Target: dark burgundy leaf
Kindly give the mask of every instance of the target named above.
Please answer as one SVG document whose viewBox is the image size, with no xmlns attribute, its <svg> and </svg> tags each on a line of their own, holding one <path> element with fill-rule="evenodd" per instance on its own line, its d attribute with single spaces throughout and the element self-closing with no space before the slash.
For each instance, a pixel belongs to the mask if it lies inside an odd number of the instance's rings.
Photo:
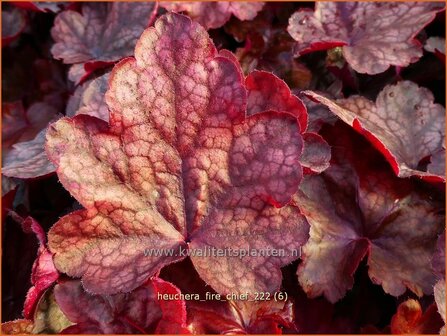
<svg viewBox="0 0 447 336">
<path fill-rule="evenodd" d="M 398 179 L 381 163 L 375 152 L 370 149 L 355 149 L 354 144 L 347 135 L 334 134 L 330 143 L 333 147 L 333 161 L 330 168 L 318 176 L 309 176 L 304 179 L 294 200 L 311 225 L 310 239 L 303 249 L 303 260 L 298 269 L 299 283 L 311 298 L 324 294 L 331 302 L 339 301 L 353 285 L 353 275 L 362 259 L 368 257 L 369 276 L 373 282 L 382 285 L 385 292 L 395 296 L 402 295 L 408 288 L 419 296 L 432 293 L 435 280 L 429 261 L 435 249 L 435 241 L 443 227 L 444 219 L 437 206 L 412 189 L 409 181 Z M 352 161 L 360 152 L 362 156 L 361 161 Z"/>
</svg>

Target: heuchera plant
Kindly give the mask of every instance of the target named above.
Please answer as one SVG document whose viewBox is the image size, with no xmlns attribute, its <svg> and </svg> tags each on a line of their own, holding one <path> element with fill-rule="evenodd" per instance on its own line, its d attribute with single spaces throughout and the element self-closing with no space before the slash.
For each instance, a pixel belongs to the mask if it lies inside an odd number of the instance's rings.
<svg viewBox="0 0 447 336">
<path fill-rule="evenodd" d="M 259 334 L 335 333 L 360 334 L 445 333 L 445 4 L 434 2 L 319 2 L 315 3 L 241 2 L 161 2 L 115 3 L 13 2 L 2 6 L 2 86 L 2 189 L 3 271 L 2 332 L 9 334 Z"/>
</svg>

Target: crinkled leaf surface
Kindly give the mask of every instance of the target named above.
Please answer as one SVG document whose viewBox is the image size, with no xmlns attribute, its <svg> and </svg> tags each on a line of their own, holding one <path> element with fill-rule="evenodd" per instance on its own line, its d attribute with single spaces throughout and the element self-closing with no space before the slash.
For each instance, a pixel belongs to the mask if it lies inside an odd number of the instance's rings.
<svg viewBox="0 0 447 336">
<path fill-rule="evenodd" d="M 305 132 L 307 127 L 307 111 L 305 106 L 299 98 L 292 94 L 289 88 L 285 82 L 273 74 L 265 71 L 257 71 L 257 70 L 250 73 L 246 79 L 246 87 L 248 91 L 247 104 L 247 115 L 253 115 L 260 112 L 272 110 L 277 111 L 287 112 L 296 117 L 299 121 L 301 134 Z"/>
<path fill-rule="evenodd" d="M 141 34 L 152 22 L 157 6 L 155 2 L 135 3 L 128 3 L 119 2 L 115 3 L 83 3 L 81 14 L 73 10 L 66 10 L 57 15 L 51 32 L 55 43 L 51 50 L 54 57 L 68 64 L 90 62 L 94 61 L 113 62 L 133 54 L 136 42 Z"/>
<path fill-rule="evenodd" d="M 352 126 L 372 142 L 385 156 L 399 177 L 419 176 L 428 179 L 438 181 L 445 181 L 445 172 L 438 171 L 433 173 L 420 170 L 421 160 L 443 150 L 445 135 L 445 108 L 433 102 L 433 95 L 428 89 L 422 88 L 409 81 L 403 81 L 393 85 L 388 85 L 379 94 L 375 103 L 361 96 L 352 96 L 348 98 L 334 101 L 311 91 L 306 91 L 307 95 L 325 105 L 335 114 L 346 123 Z"/>
<path fill-rule="evenodd" d="M 46 129 L 44 129 L 32 140 L 14 144 L 3 159 L 3 163 L 2 172 L 5 176 L 21 178 L 34 178 L 46 175 L 55 171 L 55 167 L 48 159 L 44 149 Z"/>
<path fill-rule="evenodd" d="M 63 331 L 63 333 L 125 334 L 132 333 L 138 333 L 177 334 L 186 332 L 186 316 L 185 303 L 180 300 L 168 300 L 158 299 L 158 295 L 175 295 L 180 293 L 178 289 L 168 282 L 157 278 L 153 278 L 143 285 L 130 293 L 107 296 L 93 295 L 85 291 L 80 281 L 74 280 L 67 281 L 57 284 L 54 290 L 56 302 L 69 320 L 76 323 Z"/>
<path fill-rule="evenodd" d="M 292 94 L 289 88 L 285 82 L 273 74 L 265 71 L 253 71 L 247 76 L 245 81 L 248 92 L 247 103 L 247 115 L 253 115 L 260 112 L 272 110 L 275 111 L 280 111 L 291 114 L 298 119 L 304 143 L 304 147 L 303 154 L 299 160 L 305 169 L 305 173 L 315 172 L 318 173 L 323 171 L 329 167 L 330 153 L 330 147 L 322 137 L 315 133 L 306 132 L 308 119 L 307 109 L 303 103 L 299 98 Z"/>
<path fill-rule="evenodd" d="M 291 326 L 293 317 L 293 309 L 292 302 L 288 301 L 287 302 L 281 301 L 276 302 L 272 300 L 264 302 L 259 301 L 255 302 L 239 301 L 213 302 L 207 302 L 203 304 L 193 303 L 188 312 L 190 317 L 189 322 L 189 327 L 194 334 L 282 334 L 282 327 L 286 327 Z"/>
<path fill-rule="evenodd" d="M 264 6 L 264 2 L 239 2 L 217 1 L 204 2 L 196 1 L 182 1 L 180 2 L 161 2 L 160 5 L 169 11 L 182 12 L 186 12 L 193 20 L 198 22 L 207 29 L 218 28 L 224 25 L 230 18 L 232 14 L 241 20 L 253 20 L 257 14 Z"/>
<path fill-rule="evenodd" d="M 107 105 L 105 101 L 105 93 L 108 88 L 109 72 L 93 80 L 88 81 L 78 87 L 67 103 L 66 115 L 70 117 L 79 114 L 84 114 L 93 116 L 106 121 L 109 121 L 109 113 Z"/>
<path fill-rule="evenodd" d="M 365 148 L 353 150 L 358 143 L 352 139 L 337 133 L 335 141 L 330 142 L 333 149 L 333 161 L 328 169 L 319 176 L 309 176 L 304 179 L 294 200 L 311 225 L 310 239 L 303 249 L 303 260 L 298 269 L 298 279 L 305 292 L 311 297 L 323 295 L 332 302 L 339 300 L 353 286 L 353 275 L 364 256 L 368 256 L 369 275 L 372 281 L 382 286 L 385 292 L 395 296 L 403 295 L 407 287 L 419 296 L 432 293 L 435 277 L 430 266 L 430 260 L 434 252 L 436 240 L 443 227 L 444 219 L 436 205 L 431 203 L 411 188 L 409 181 L 397 179 L 374 152 Z M 350 163 L 353 153 L 362 157 L 353 167 Z"/>
<path fill-rule="evenodd" d="M 444 3 L 428 2 L 316 2 L 315 11 L 307 9 L 299 10 L 290 17 L 288 30 L 291 36 L 297 41 L 296 52 L 301 54 L 318 50 L 324 50 L 343 45 L 343 55 L 354 70 L 361 73 L 375 74 L 383 72 L 391 65 L 400 66 L 406 66 L 418 60 L 422 55 L 422 45 L 414 39 L 417 33 L 433 20 L 437 12 L 444 9 Z"/>
<path fill-rule="evenodd" d="M 72 213 L 60 219 L 49 233 L 49 245 L 58 269 L 72 276 L 83 278 L 83 283 L 89 291 L 110 294 L 134 289 L 165 265 L 186 257 L 179 252 L 169 256 L 144 256 L 145 248 L 172 249 L 176 252 L 187 247 L 186 239 L 190 249 L 204 251 L 209 248 L 259 249 L 282 248 L 286 250 L 283 257 L 264 256 L 240 258 L 192 256 L 192 260 L 201 277 L 219 292 L 270 291 L 278 289 L 281 281 L 280 267 L 298 258 L 292 254 L 308 239 L 308 224 L 295 207 L 285 205 L 296 190 L 302 175 L 299 159 L 302 149 L 302 140 L 296 118 L 276 112 L 260 113 L 245 119 L 246 91 L 241 70 L 233 61 L 219 55 L 205 30 L 184 15 L 168 14 L 156 21 L 155 27 L 146 30 L 137 44 L 135 57 L 124 60 L 113 69 L 106 98 L 110 111 L 110 128 L 104 121 L 84 115 L 63 119 L 51 126 L 47 134 L 47 153 L 56 166 L 60 181 L 86 209 Z"/>
<path fill-rule="evenodd" d="M 25 12 L 20 9 L 14 8 L 8 10 L 2 9 L 2 46 L 6 46 L 19 37 L 20 33 L 25 29 L 27 23 L 26 18 Z"/>
</svg>

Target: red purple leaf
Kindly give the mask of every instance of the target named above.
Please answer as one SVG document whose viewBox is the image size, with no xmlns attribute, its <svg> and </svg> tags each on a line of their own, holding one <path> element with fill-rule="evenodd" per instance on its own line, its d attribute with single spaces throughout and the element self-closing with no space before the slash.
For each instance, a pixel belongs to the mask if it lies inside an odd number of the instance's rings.
<svg viewBox="0 0 447 336">
<path fill-rule="evenodd" d="M 247 115 L 253 115 L 261 112 L 274 110 L 274 111 L 290 113 L 298 119 L 300 126 L 300 132 L 305 133 L 307 126 L 307 112 L 306 108 L 300 99 L 291 93 L 290 90 L 285 82 L 273 74 L 265 71 L 252 71 L 247 77 L 245 83 L 248 91 L 247 104 Z"/>
<path fill-rule="evenodd" d="M 210 267 L 215 258 L 191 257 L 200 274 L 218 291 L 272 291 L 278 289 L 281 281 L 280 267 L 298 257 L 291 253 L 307 240 L 308 224 L 294 207 L 275 208 L 285 205 L 296 190 L 301 177 L 299 158 L 303 146 L 296 118 L 275 112 L 258 114 L 245 120 L 246 93 L 240 68 L 232 61 L 219 55 L 204 29 L 184 16 L 169 13 L 156 21 L 155 26 L 145 31 L 137 44 L 136 59 L 127 59 L 118 64 L 112 72 L 106 98 L 110 111 L 110 129 L 104 121 L 81 115 L 71 119 L 65 118 L 52 125 L 47 134 L 47 153 L 56 166 L 60 181 L 86 209 L 64 216 L 49 232 L 49 247 L 55 254 L 55 263 L 59 270 L 75 277 L 82 277 L 85 287 L 92 292 L 110 294 L 135 288 L 164 266 L 186 256 L 181 254 L 144 256 L 145 249 L 156 248 L 177 252 L 187 248 L 185 240 L 190 240 L 190 249 L 210 247 L 261 248 L 284 248 L 287 253 L 280 257 L 263 256 L 242 258 L 225 256 L 218 261 L 221 276 L 216 278 Z M 238 273 L 231 268 L 237 265 Z"/>
<path fill-rule="evenodd" d="M 13 8 L 9 10 L 2 9 L 2 47 L 9 45 L 12 42 L 17 39 L 22 32 L 26 28 L 27 22 L 26 15 L 24 11 L 16 8 Z"/>
<path fill-rule="evenodd" d="M 82 14 L 72 10 L 66 10 L 57 15 L 51 32 L 55 43 L 50 51 L 56 59 L 62 59 L 64 63 L 75 64 L 70 77 L 77 83 L 98 65 L 110 64 L 133 54 L 136 42 L 145 28 L 152 24 L 156 14 L 158 6 L 156 2 L 144 3 L 85 3 L 82 7 Z"/>
<path fill-rule="evenodd" d="M 230 18 L 232 14 L 241 20 L 253 20 L 257 14 L 264 6 L 264 2 L 230 2 L 226 1 L 210 2 L 200 2 L 198 1 L 194 2 L 182 1 L 180 2 L 161 2 L 160 5 L 170 11 L 181 12 L 186 12 L 193 20 L 198 22 L 207 29 L 214 28 L 218 28 L 224 25 Z"/>
<path fill-rule="evenodd" d="M 34 139 L 39 132 L 46 127 L 51 120 L 57 115 L 57 111 L 49 105 L 45 103 L 36 103 L 32 105 L 25 111 L 21 102 L 16 102 L 12 103 L 2 103 L 2 147 L 4 150 L 11 146 L 15 143 L 28 141 Z"/>
<path fill-rule="evenodd" d="M 433 270 L 438 278 L 439 279 L 444 279 L 445 277 L 446 269 L 445 256 L 445 252 L 446 236 L 444 231 L 443 234 L 439 236 L 435 253 L 433 256 L 432 260 L 432 264 Z"/>
<path fill-rule="evenodd" d="M 53 263 L 52 255 L 47 248 L 46 243 L 46 236 L 44 231 L 38 222 L 31 217 L 27 217 L 22 223 L 22 226 L 25 232 L 33 232 L 38 239 L 39 243 L 38 255 L 33 265 L 31 276 L 32 287 L 28 291 L 24 305 L 24 316 L 28 319 L 33 319 L 34 313 L 38 302 L 47 289 L 58 279 L 59 275 Z"/>
<path fill-rule="evenodd" d="M 311 91 L 305 91 L 309 96 L 330 108 L 330 110 L 346 123 L 352 126 L 369 140 L 383 153 L 399 177 L 419 176 L 428 179 L 438 181 L 445 181 L 445 172 L 438 171 L 434 173 L 423 171 L 419 167 L 422 160 L 443 150 L 445 135 L 445 108 L 433 102 L 433 95 L 428 89 L 422 88 L 409 81 L 402 81 L 395 85 L 386 86 L 379 94 L 375 103 L 361 96 L 352 96 L 348 98 L 334 101 Z"/>
<path fill-rule="evenodd" d="M 304 169 L 304 173 L 320 173 L 327 169 L 330 165 L 331 149 L 327 142 L 319 135 L 315 133 L 309 132 L 303 133 L 304 147 L 303 152 L 301 156 L 300 161 Z"/>
<path fill-rule="evenodd" d="M 230 301 L 224 302 L 220 301 L 218 302 L 206 302 L 202 304 L 192 303 L 192 307 L 188 310 L 190 317 L 189 323 L 190 328 L 194 334 L 282 334 L 282 327 L 289 327 L 293 318 L 293 307 L 290 301 L 247 302 L 243 301 Z"/>
<path fill-rule="evenodd" d="M 446 157 L 445 154 L 445 149 L 443 149 L 431 155 L 430 162 L 427 168 L 427 172 L 433 175 L 440 176 L 444 176 L 446 171 L 445 166 Z"/>
<path fill-rule="evenodd" d="M 391 65 L 400 66 L 406 66 L 418 60 L 422 55 L 422 46 L 415 38 L 419 31 L 434 19 L 436 13 L 444 9 L 444 3 L 427 2 L 316 2 L 315 11 L 307 9 L 301 9 L 290 17 L 288 30 L 291 36 L 297 41 L 296 52 L 302 54 L 318 50 L 325 50 L 339 46 L 343 46 L 343 55 L 354 70 L 361 73 L 375 74 L 383 72 Z"/>
<path fill-rule="evenodd" d="M 57 284 L 54 290 L 56 301 L 69 320 L 76 324 L 65 329 L 62 333 L 126 334 L 145 333 L 160 333 L 171 334 L 186 333 L 186 316 L 185 303 L 179 299 L 162 300 L 158 297 L 165 295 L 177 296 L 181 293 L 175 286 L 158 278 L 153 278 L 129 294 L 118 294 L 109 296 L 95 295 L 86 292 L 79 281 L 74 280 L 66 281 Z"/>
<path fill-rule="evenodd" d="M 67 103 L 66 115 L 70 117 L 79 114 L 83 114 L 93 116 L 108 122 L 109 118 L 109 113 L 104 95 L 108 88 L 109 73 L 108 73 L 93 80 L 86 82 L 78 87 Z"/>
<path fill-rule="evenodd" d="M 69 5 L 69 2 L 47 2 L 43 1 L 33 2 L 22 1 L 20 2 L 12 2 L 15 6 L 21 8 L 37 12 L 52 13 L 58 13 Z"/>
<path fill-rule="evenodd" d="M 265 71 L 254 71 L 247 76 L 245 83 L 248 91 L 247 104 L 247 115 L 252 115 L 263 112 L 270 111 L 277 111 L 290 114 L 298 120 L 303 138 L 304 142 L 304 151 L 299 162 L 305 167 L 305 172 L 311 173 L 312 172 L 318 173 L 323 171 L 329 166 L 330 154 L 330 148 L 324 139 L 317 134 L 313 133 L 306 133 L 308 117 L 306 107 L 300 99 L 291 93 L 290 89 L 285 82 L 273 74 Z M 225 56 L 229 57 L 226 51 Z"/>
<path fill-rule="evenodd" d="M 326 298 L 332 302 L 339 300 L 353 286 L 353 275 L 362 259 L 368 255 L 369 276 L 376 284 L 381 284 L 385 292 L 395 296 L 403 294 L 407 288 L 419 295 L 432 293 L 435 280 L 429 261 L 434 251 L 436 238 L 442 229 L 444 220 L 437 207 L 411 188 L 409 181 L 396 178 L 382 165 L 378 165 L 377 155 L 362 148 L 362 160 L 353 167 L 349 163 L 355 155 L 360 153 L 360 149 L 354 150 L 353 140 L 336 135 L 337 142 L 330 142 L 333 147 L 333 163 L 322 175 L 306 177 L 302 182 L 299 191 L 294 200 L 311 225 L 310 239 L 303 249 L 303 263 L 299 265 L 298 274 L 299 282 L 309 296 L 314 297 L 324 294 Z"/>
</svg>

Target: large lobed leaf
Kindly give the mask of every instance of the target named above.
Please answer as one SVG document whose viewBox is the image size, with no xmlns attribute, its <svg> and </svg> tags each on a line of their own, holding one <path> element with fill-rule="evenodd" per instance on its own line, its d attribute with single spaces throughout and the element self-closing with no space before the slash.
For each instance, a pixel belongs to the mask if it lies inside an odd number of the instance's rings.
<svg viewBox="0 0 447 336">
<path fill-rule="evenodd" d="M 55 43 L 51 49 L 52 56 L 68 64 L 74 64 L 69 73 L 69 78 L 78 84 L 94 70 L 132 55 L 136 42 L 143 31 L 154 22 L 158 7 L 157 2 L 133 3 L 115 2 L 117 3 L 83 3 L 82 8 L 82 13 L 72 10 L 65 10 L 57 15 L 51 33 Z"/>
<path fill-rule="evenodd" d="M 394 85 L 388 85 L 379 94 L 375 103 L 362 96 L 351 96 L 346 99 L 332 100 L 314 92 L 306 91 L 307 95 L 328 107 L 335 114 L 346 123 L 350 125 L 373 143 L 385 156 L 398 176 L 403 177 L 418 176 L 428 180 L 437 181 L 445 181 L 445 173 L 442 169 L 442 165 L 445 160 L 444 142 L 445 138 L 445 108 L 433 102 L 433 95 L 428 89 L 422 88 L 409 81 L 402 81 Z M 421 168 L 422 160 L 430 156 L 432 157 L 432 164 L 428 168 L 428 172 Z"/>
<path fill-rule="evenodd" d="M 413 190 L 409 180 L 402 180 L 394 176 L 380 160 L 375 152 L 345 135 L 338 133 L 332 135 L 333 161 L 330 168 L 318 176 L 309 176 L 304 179 L 294 200 L 311 225 L 309 240 L 303 249 L 303 262 L 298 269 L 299 282 L 309 296 L 314 297 L 324 294 L 327 299 L 334 302 L 342 298 L 353 285 L 353 276 L 359 264 L 366 255 L 368 259 L 369 277 L 376 283 L 382 285 L 385 292 L 395 296 L 402 295 L 408 288 L 419 296 L 432 293 L 436 278 L 431 269 L 430 260 L 435 249 L 436 238 L 443 228 L 444 218 L 439 211 L 441 208 L 427 200 L 425 196 Z"/>
<path fill-rule="evenodd" d="M 415 38 L 419 31 L 434 19 L 436 13 L 444 9 L 444 4 L 439 2 L 317 2 L 314 11 L 307 9 L 301 9 L 290 17 L 288 30 L 291 36 L 297 41 L 296 50 L 297 55 L 319 50 L 325 50 L 339 46 L 343 46 L 343 55 L 354 70 L 361 73 L 376 74 L 383 72 L 391 65 L 400 66 L 406 66 L 418 60 L 422 55 L 422 45 Z"/>
<path fill-rule="evenodd" d="M 71 276 L 82 277 L 85 286 L 90 292 L 111 294 L 133 290 L 167 264 L 184 258 L 178 249 L 204 250 L 209 248 L 256 249 L 285 249 L 284 256 L 247 256 L 243 258 L 213 255 L 209 257 L 190 256 L 201 277 L 217 291 L 222 293 L 278 290 L 281 280 L 280 267 L 297 258 L 294 253 L 308 238 L 308 225 L 295 206 L 286 206 L 303 176 L 299 160 L 303 145 L 297 119 L 289 114 L 269 111 L 246 118 L 246 92 L 240 67 L 228 57 L 219 56 L 212 42 L 203 28 L 186 17 L 178 14 L 166 14 L 141 35 L 135 51 L 135 57 L 124 60 L 113 69 L 106 98 L 110 111 L 110 128 L 104 121 L 84 115 L 63 119 L 51 126 L 47 134 L 47 153 L 55 164 L 61 182 L 86 209 L 74 212 L 60 219 L 49 232 L 49 243 L 57 268 Z M 144 256 L 146 248 L 171 249 L 174 255 Z"/>
<path fill-rule="evenodd" d="M 52 47 L 51 52 L 56 59 L 61 59 L 68 64 L 89 62 L 94 61 L 113 62 L 132 54 L 136 42 L 143 31 L 150 23 L 151 15 L 155 7 L 154 3 L 85 3 L 82 7 L 82 14 L 72 10 L 66 10 L 57 15 L 51 34 L 56 43 Z"/>
</svg>

